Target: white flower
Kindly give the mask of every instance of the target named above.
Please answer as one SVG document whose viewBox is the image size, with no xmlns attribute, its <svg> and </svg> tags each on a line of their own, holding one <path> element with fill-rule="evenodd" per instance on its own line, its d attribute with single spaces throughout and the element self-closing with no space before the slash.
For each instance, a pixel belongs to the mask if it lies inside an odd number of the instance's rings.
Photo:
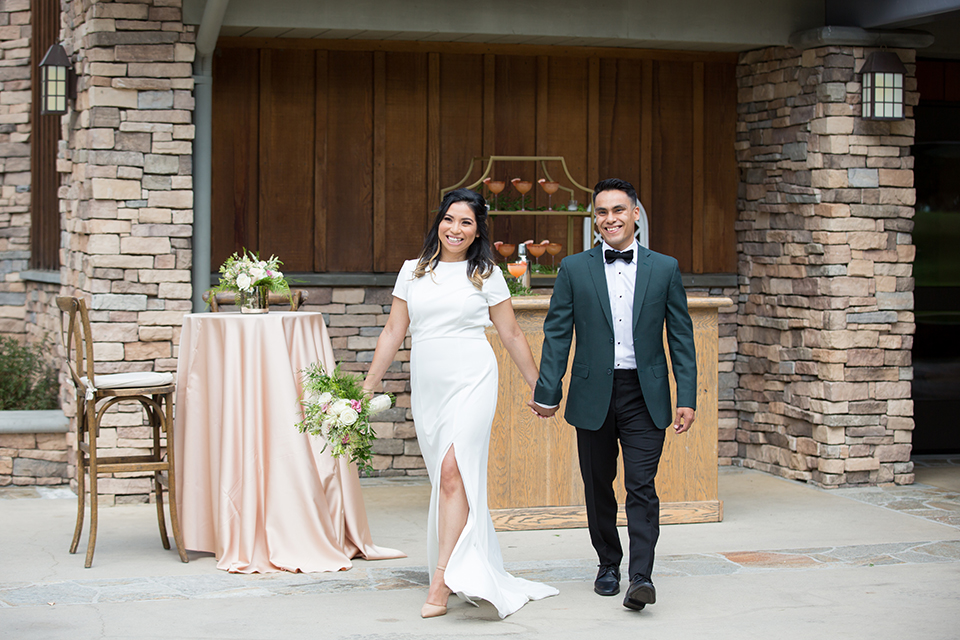
<svg viewBox="0 0 960 640">
<path fill-rule="evenodd" d="M 322 405 L 329 404 L 333 399 L 333 395 L 329 392 L 323 392 L 316 398 L 316 402 Z"/>
<path fill-rule="evenodd" d="M 239 289 L 246 291 L 249 291 L 252 287 L 252 283 L 251 279 L 246 273 L 242 273 L 237 276 L 236 282 Z"/>
<path fill-rule="evenodd" d="M 336 415 L 341 415 L 344 410 L 349 409 L 352 411 L 349 401 L 345 399 L 340 399 L 333 403 L 330 410 L 330 413 Z"/>
<path fill-rule="evenodd" d="M 369 414 L 372 415 L 379 413 L 389 408 L 392 403 L 389 396 L 385 395 L 379 395 L 371 398 L 369 405 Z"/>
<path fill-rule="evenodd" d="M 339 415 L 339 420 L 342 424 L 347 426 L 351 425 L 355 423 L 359 417 L 356 411 L 352 408 L 348 406 L 347 408 L 342 411 Z"/>
<path fill-rule="evenodd" d="M 250 270 L 250 277 L 254 283 L 259 283 L 267 277 L 267 273 L 266 270 L 258 266 Z"/>
</svg>

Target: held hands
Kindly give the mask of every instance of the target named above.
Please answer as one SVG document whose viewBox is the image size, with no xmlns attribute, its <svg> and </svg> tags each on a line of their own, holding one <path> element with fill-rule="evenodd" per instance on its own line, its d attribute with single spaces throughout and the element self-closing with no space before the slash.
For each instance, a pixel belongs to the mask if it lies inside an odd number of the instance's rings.
<svg viewBox="0 0 960 640">
<path fill-rule="evenodd" d="M 533 413 L 538 417 L 543 419 L 552 417 L 557 411 L 558 407 L 547 408 L 540 405 L 535 402 L 531 394 L 531 399 L 526 403 Z"/>
<path fill-rule="evenodd" d="M 673 427 L 678 435 L 689 430 L 695 419 L 695 412 L 692 408 L 686 407 L 678 407 Z"/>
</svg>

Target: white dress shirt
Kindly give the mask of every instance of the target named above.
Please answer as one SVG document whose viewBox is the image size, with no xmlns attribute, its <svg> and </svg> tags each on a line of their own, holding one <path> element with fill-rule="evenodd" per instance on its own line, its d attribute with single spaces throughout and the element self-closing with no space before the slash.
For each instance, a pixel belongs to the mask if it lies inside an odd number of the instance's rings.
<svg viewBox="0 0 960 640">
<path fill-rule="evenodd" d="M 633 335 L 633 306 L 639 248 L 635 239 L 626 250 L 633 250 L 633 259 L 629 263 L 619 259 L 611 263 L 604 262 L 604 267 L 613 325 L 615 353 L 614 365 L 616 369 L 637 369 Z M 602 242 L 603 255 L 612 248 L 606 242 Z"/>
</svg>

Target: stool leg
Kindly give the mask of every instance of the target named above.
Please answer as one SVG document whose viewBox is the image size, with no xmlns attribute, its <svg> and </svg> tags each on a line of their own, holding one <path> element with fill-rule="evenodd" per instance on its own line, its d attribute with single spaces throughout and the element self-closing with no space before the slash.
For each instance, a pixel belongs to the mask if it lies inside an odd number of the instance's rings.
<svg viewBox="0 0 960 640">
<path fill-rule="evenodd" d="M 173 394 L 166 394 L 165 403 L 166 412 L 164 421 L 166 433 L 167 449 L 168 498 L 171 521 L 175 543 L 181 560 L 185 563 L 189 561 L 186 553 L 179 523 L 175 471 L 175 457 L 174 426 L 172 408 Z"/>
<path fill-rule="evenodd" d="M 87 552 L 85 562 L 85 568 L 91 568 L 95 547 L 97 534 L 98 520 L 98 498 L 97 475 L 98 474 L 95 446 L 95 439 L 91 440 L 91 456 L 89 468 L 90 482 L 90 498 L 91 520 Z"/>
<path fill-rule="evenodd" d="M 154 472 L 154 476 L 153 480 L 157 511 L 158 523 L 160 531 L 161 542 L 164 549 L 170 549 L 170 544 L 168 539 L 163 506 L 163 487 L 160 479 L 161 473 L 159 470 Z M 145 404 L 153 436 L 153 457 L 157 462 L 162 461 L 160 443 L 160 431 L 162 423 L 162 417 L 157 409 Z M 152 396 L 157 403 L 161 401 L 161 396 Z"/>
<path fill-rule="evenodd" d="M 76 524 L 72 542 L 69 551 L 72 554 L 76 552 L 81 534 L 85 512 L 85 475 L 86 475 L 83 451 L 78 448 L 77 455 L 77 478 L 78 510 Z"/>
</svg>

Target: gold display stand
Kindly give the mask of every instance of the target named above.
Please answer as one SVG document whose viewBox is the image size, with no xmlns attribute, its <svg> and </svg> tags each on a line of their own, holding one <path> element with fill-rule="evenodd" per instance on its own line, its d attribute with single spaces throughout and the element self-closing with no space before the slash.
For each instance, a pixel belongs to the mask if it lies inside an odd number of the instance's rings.
<svg viewBox="0 0 960 640">
<path fill-rule="evenodd" d="M 559 163 L 566 178 L 576 189 L 585 193 L 589 202 L 592 202 L 592 189 L 579 184 L 571 175 L 563 156 L 509 156 L 492 155 L 485 157 L 475 157 L 471 159 L 466 173 L 460 181 L 453 185 L 441 189 L 441 199 L 450 191 L 464 186 L 468 189 L 474 190 L 481 186 L 484 180 L 491 175 L 494 163 L 499 162 L 538 162 L 547 180 L 554 181 L 547 169 L 547 163 Z M 567 238 L 568 252 L 570 252 L 570 239 L 574 237 L 574 228 L 575 218 L 592 217 L 592 212 L 569 210 L 564 207 L 559 209 L 540 210 L 534 209 L 512 210 L 503 211 L 495 208 L 490 210 L 491 222 L 496 216 L 505 215 L 514 216 L 521 215 L 544 216 L 565 216 L 567 220 Z M 477 162 L 485 166 L 480 177 L 474 182 L 467 184 Z M 575 189 L 560 184 L 559 190 L 569 192 L 571 201 L 575 200 Z"/>
<path fill-rule="evenodd" d="M 496 529 L 500 531 L 586 527 L 583 487 L 578 466 L 575 429 L 562 419 L 570 371 L 564 378 L 564 399 L 555 417 L 545 420 L 534 416 L 526 404 L 530 397 L 530 391 L 493 328 L 488 328 L 487 336 L 497 356 L 499 369 L 499 398 L 491 435 L 488 471 L 488 503 Z M 718 308 L 733 304 L 729 298 L 688 297 L 688 305 L 693 323 L 698 366 L 698 387 L 696 420 L 691 431 L 678 436 L 668 428 L 656 482 L 660 503 L 660 523 L 718 522 L 722 520 L 722 502 L 718 499 L 717 432 L 718 410 Z M 549 296 L 513 297 L 514 312 L 538 363 L 543 342 L 543 323 L 549 304 Z M 622 461 L 616 489 L 621 506 L 618 525 L 626 524 L 623 508 Z M 671 388 L 675 398 L 674 380 L 671 372 Z"/>
</svg>

